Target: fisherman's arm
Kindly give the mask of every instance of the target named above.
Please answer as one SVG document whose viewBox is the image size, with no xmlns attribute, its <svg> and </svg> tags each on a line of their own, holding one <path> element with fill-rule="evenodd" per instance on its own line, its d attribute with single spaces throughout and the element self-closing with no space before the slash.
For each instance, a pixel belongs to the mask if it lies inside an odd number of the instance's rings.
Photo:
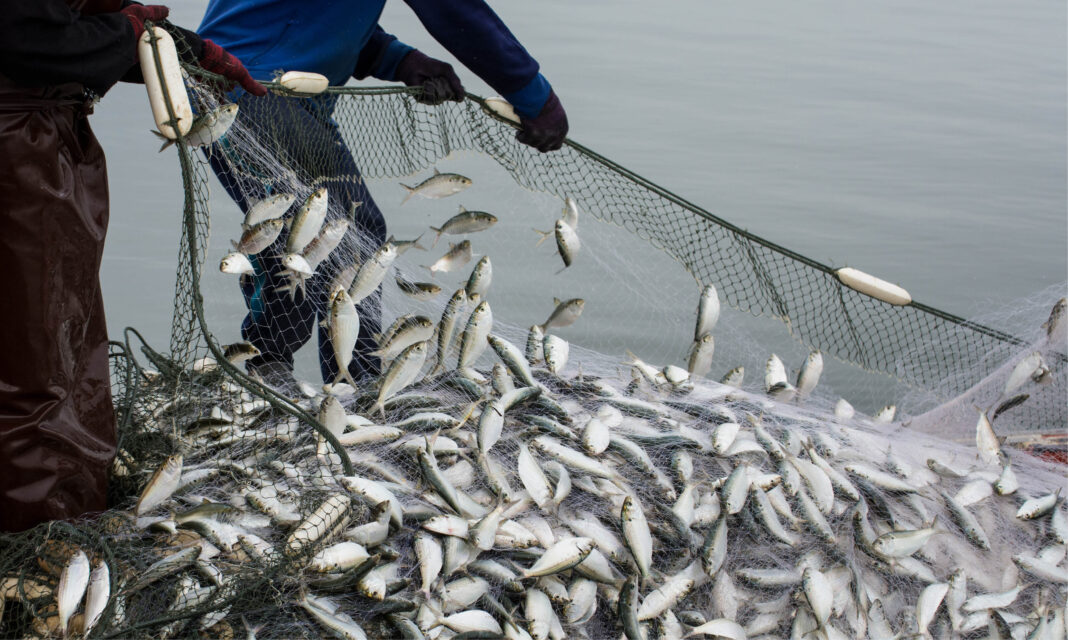
<svg viewBox="0 0 1068 640">
<path fill-rule="evenodd" d="M 71 10 L 63 0 L 32 0 L 7 3 L 0 15 L 0 72 L 26 88 L 78 82 L 99 93 L 103 93 L 122 77 L 137 61 L 135 28 L 128 16 L 118 12 L 87 15 Z"/>
<path fill-rule="evenodd" d="M 568 129 L 566 114 L 550 84 L 539 72 L 539 66 L 484 0 L 406 0 L 429 33 L 469 69 L 485 81 L 511 103 L 520 117 L 523 129 L 516 135 L 519 140 L 544 152 L 560 148 Z M 360 58 L 363 74 L 386 80 L 398 80 L 410 86 L 423 85 L 425 102 L 436 103 L 446 100 L 463 101 L 463 86 L 449 64 L 430 58 L 402 43 L 378 28 L 362 52 Z"/>
<path fill-rule="evenodd" d="M 560 148 L 568 130 L 566 114 L 550 84 L 539 72 L 539 65 L 484 0 L 405 0 L 430 34 L 462 63 L 510 102 L 520 117 L 523 130 L 516 135 L 520 141 L 544 152 Z"/>
</svg>

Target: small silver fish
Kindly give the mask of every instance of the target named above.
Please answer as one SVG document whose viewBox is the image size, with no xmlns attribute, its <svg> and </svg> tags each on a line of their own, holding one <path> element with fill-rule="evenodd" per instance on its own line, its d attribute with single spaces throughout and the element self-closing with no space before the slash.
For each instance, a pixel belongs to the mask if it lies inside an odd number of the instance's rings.
<svg viewBox="0 0 1068 640">
<path fill-rule="evenodd" d="M 573 324 L 580 316 L 584 308 L 585 300 L 578 298 L 562 301 L 558 298 L 554 298 L 554 302 L 555 308 L 544 324 L 538 326 L 542 332 L 554 327 L 564 327 Z"/>
<path fill-rule="evenodd" d="M 714 285 L 708 284 L 703 288 L 699 303 L 695 333 L 695 339 L 699 339 L 703 334 L 711 332 L 714 328 L 718 321 L 720 313 L 720 304 L 717 291 Z"/>
<path fill-rule="evenodd" d="M 705 376 L 711 370 L 712 362 L 715 346 L 715 342 L 712 333 L 705 333 L 695 340 L 689 352 L 687 369 L 691 376 Z"/>
<path fill-rule="evenodd" d="M 414 282 L 406 279 L 398 273 L 395 278 L 395 282 L 402 293 L 415 300 L 424 301 L 433 300 L 441 291 L 441 287 L 435 284 L 431 283 Z"/>
<path fill-rule="evenodd" d="M 470 297 L 477 299 L 483 296 L 488 289 L 492 280 L 492 265 L 489 256 L 483 256 L 473 269 L 464 288 Z"/>
<path fill-rule="evenodd" d="M 239 241 L 232 242 L 234 250 L 247 256 L 256 254 L 274 243 L 284 227 L 282 219 L 272 219 L 260 223 L 244 231 Z"/>
<path fill-rule="evenodd" d="M 468 211 L 461 205 L 458 213 L 439 227 L 429 227 L 437 234 L 431 247 L 435 246 L 442 234 L 453 235 L 461 235 L 485 230 L 496 224 L 498 218 L 490 213 L 482 211 Z"/>
<path fill-rule="evenodd" d="M 295 214 L 291 222 L 286 247 L 287 253 L 301 254 L 307 245 L 319 234 L 327 215 L 329 198 L 327 188 L 321 187 L 311 193 Z"/>
<path fill-rule="evenodd" d="M 1052 344 L 1056 341 L 1063 341 L 1065 337 L 1066 333 L 1064 324 L 1066 315 L 1068 315 L 1068 299 L 1062 297 L 1053 307 L 1047 320 L 1042 326 L 1046 331 L 1047 335 L 1047 341 Z"/>
<path fill-rule="evenodd" d="M 414 248 L 425 251 L 427 249 L 419 243 L 424 234 L 421 234 L 413 240 L 404 241 L 395 239 L 392 235 L 387 239 L 387 243 L 391 244 L 395 246 L 399 256 L 410 249 Z"/>
<path fill-rule="evenodd" d="M 250 228 L 261 222 L 282 217 L 295 201 L 296 195 L 289 193 L 282 193 L 269 196 L 252 204 L 246 212 L 242 227 L 246 229 Z"/>
<path fill-rule="evenodd" d="M 144 515 L 168 499 L 177 488 L 180 480 L 183 463 L 183 457 L 180 453 L 168 458 L 154 473 L 146 485 L 140 497 L 135 510 L 137 516 Z"/>
<path fill-rule="evenodd" d="M 224 273 L 241 275 L 242 274 L 250 274 L 254 273 L 254 268 L 247 256 L 244 254 L 236 251 L 228 254 L 221 259 L 220 264 L 220 271 Z"/>
<path fill-rule="evenodd" d="M 469 240 L 464 240 L 457 244 L 450 243 L 450 247 L 446 254 L 440 258 L 433 264 L 426 267 L 430 272 L 432 276 L 439 272 L 449 272 L 459 268 L 467 264 L 472 258 L 471 244 Z"/>
<path fill-rule="evenodd" d="M 372 256 L 360 266 L 353 282 L 347 291 L 353 302 L 357 304 L 376 290 L 384 279 L 398 254 L 395 246 L 386 242 L 374 252 Z"/>
<path fill-rule="evenodd" d="M 239 109 L 238 103 L 230 103 L 196 117 L 185 135 L 185 142 L 192 147 L 201 147 L 209 145 L 221 139 L 233 124 L 236 119 Z M 156 131 L 152 131 L 156 136 L 164 142 L 159 151 L 161 152 L 176 142 Z"/>
<path fill-rule="evenodd" d="M 413 196 L 418 196 L 429 199 L 436 199 L 446 197 L 461 191 L 472 185 L 471 179 L 456 173 L 440 173 L 435 167 L 433 176 L 413 187 L 402 184 L 400 185 L 408 191 L 401 203 L 401 206 Z"/>
<path fill-rule="evenodd" d="M 806 359 L 799 372 L 796 385 L 797 389 L 797 398 L 802 399 L 808 396 L 814 389 L 817 385 L 823 369 L 823 358 L 821 352 L 817 351 L 812 351 Z"/>
</svg>

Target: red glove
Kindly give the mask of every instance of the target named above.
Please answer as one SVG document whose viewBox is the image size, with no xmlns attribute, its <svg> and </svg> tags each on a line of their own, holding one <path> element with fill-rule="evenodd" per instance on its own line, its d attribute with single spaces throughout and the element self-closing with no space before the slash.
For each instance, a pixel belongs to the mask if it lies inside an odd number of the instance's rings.
<svg viewBox="0 0 1068 640">
<path fill-rule="evenodd" d="M 139 41 L 145 30 L 144 21 L 158 22 L 166 18 L 169 13 L 168 7 L 160 5 L 146 5 L 132 4 L 119 11 L 128 18 L 135 32 L 135 40 Z"/>
<path fill-rule="evenodd" d="M 218 74 L 241 85 L 246 91 L 255 96 L 264 96 L 267 92 L 266 88 L 258 82 L 254 80 L 239 59 L 229 53 L 209 39 L 204 39 L 203 53 L 199 61 L 201 67 L 208 71 Z"/>
</svg>

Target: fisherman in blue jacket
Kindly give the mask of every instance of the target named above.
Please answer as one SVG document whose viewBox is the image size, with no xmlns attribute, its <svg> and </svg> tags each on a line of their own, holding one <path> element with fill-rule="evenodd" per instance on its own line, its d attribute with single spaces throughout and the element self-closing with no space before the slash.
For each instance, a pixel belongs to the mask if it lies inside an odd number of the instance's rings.
<svg viewBox="0 0 1068 640">
<path fill-rule="evenodd" d="M 395 81 L 423 89 L 418 99 L 427 104 L 464 100 L 463 84 L 448 63 L 428 57 L 380 28 L 378 22 L 386 0 L 211 0 L 198 33 L 214 41 L 241 60 L 255 79 L 267 81 L 283 70 L 311 71 L 327 76 L 331 85 L 344 85 L 350 77 Z M 468 68 L 513 105 L 522 123 L 516 139 L 543 152 L 560 149 L 569 127 L 564 109 L 536 62 L 484 0 L 405 0 L 431 35 Z M 309 186 L 326 186 L 337 211 L 352 211 L 349 235 L 341 247 L 359 246 L 361 262 L 386 240 L 385 220 L 368 192 L 332 115 L 336 97 L 326 96 L 298 101 L 271 95 L 259 98 L 243 94 L 237 100 L 240 105 L 239 122 L 247 127 Z M 249 312 L 242 324 L 242 336 L 261 351 L 247 366 L 270 383 L 285 386 L 293 381 L 293 354 L 310 339 L 313 328 L 318 327 L 319 359 L 323 380 L 336 381 L 338 369 L 323 318 L 328 314 L 328 287 L 342 265 L 333 257 L 322 264 L 302 295 L 290 296 L 282 272 L 285 233 L 274 246 L 253 257 L 256 275 L 243 278 L 241 287 Z M 349 370 L 355 380 L 372 378 L 381 372 L 374 335 L 381 331 L 380 290 L 358 305 L 362 325 Z M 229 161 L 224 146 L 215 145 L 209 153 L 211 166 L 231 197 L 243 210 L 269 194 L 261 180 L 249 178 Z"/>
</svg>

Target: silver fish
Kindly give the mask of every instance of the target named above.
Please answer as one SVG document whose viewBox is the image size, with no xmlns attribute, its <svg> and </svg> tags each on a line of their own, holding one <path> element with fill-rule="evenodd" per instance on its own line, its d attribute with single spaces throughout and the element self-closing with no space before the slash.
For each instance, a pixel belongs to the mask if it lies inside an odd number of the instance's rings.
<svg viewBox="0 0 1068 640">
<path fill-rule="evenodd" d="M 95 627 L 108 603 L 110 596 L 110 574 L 108 566 L 105 562 L 98 560 L 89 577 L 84 614 L 83 635 L 89 637 L 91 630 Z"/>
<path fill-rule="evenodd" d="M 301 254 L 305 248 L 319 233 L 325 221 L 328 208 L 328 190 L 323 186 L 311 193 L 293 217 L 290 227 L 286 247 L 288 253 Z"/>
<path fill-rule="evenodd" d="M 461 204 L 458 214 L 452 217 L 439 227 L 429 227 L 437 233 L 432 248 L 443 234 L 454 235 L 460 235 L 482 231 L 488 229 L 498 221 L 497 217 L 487 212 L 481 211 L 468 211 Z"/>
<path fill-rule="evenodd" d="M 1048 320 L 1041 326 L 1046 330 L 1048 342 L 1052 343 L 1063 340 L 1066 334 L 1064 325 L 1065 319 L 1068 314 L 1068 299 L 1062 298 L 1052 307 Z"/>
<path fill-rule="evenodd" d="M 290 193 L 282 193 L 269 196 L 252 204 L 247 211 L 242 225 L 245 229 L 250 228 L 263 221 L 282 217 L 295 201 L 297 196 Z"/>
<path fill-rule="evenodd" d="M 543 352 L 545 361 L 547 366 L 552 373 L 557 374 L 566 366 L 569 352 L 569 346 L 568 342 L 557 336 L 548 333 L 543 340 Z"/>
<path fill-rule="evenodd" d="M 183 457 L 180 453 L 168 458 L 154 473 L 146 485 L 138 501 L 135 511 L 136 516 L 142 516 L 167 500 L 177 488 L 181 477 L 183 462 Z"/>
<path fill-rule="evenodd" d="M 395 281 L 399 290 L 410 298 L 421 301 L 426 301 L 431 300 L 441 293 L 441 286 L 431 283 L 415 282 L 406 279 L 398 273 L 395 278 Z"/>
<path fill-rule="evenodd" d="M 554 231 L 558 252 L 564 264 L 565 269 L 571 265 L 581 248 L 581 243 L 578 234 L 574 229 L 561 219 L 556 221 Z"/>
<path fill-rule="evenodd" d="M 244 231 L 239 241 L 231 243 L 235 251 L 247 255 L 255 255 L 275 242 L 284 227 L 282 219 L 272 219 L 260 223 Z"/>
<path fill-rule="evenodd" d="M 722 384 L 739 388 L 744 380 L 744 375 L 745 371 L 744 367 L 740 366 L 732 369 L 720 380 Z"/>
<path fill-rule="evenodd" d="M 384 375 L 377 400 L 370 412 L 378 411 L 383 417 L 385 413 L 385 401 L 413 382 L 418 375 L 425 361 L 429 343 L 423 341 L 410 346 L 404 350 L 390 366 Z"/>
<path fill-rule="evenodd" d="M 328 320 L 328 330 L 331 340 L 334 358 L 339 370 L 338 374 L 333 383 L 345 380 L 355 388 L 357 385 L 348 368 L 353 358 L 353 351 L 359 335 L 360 327 L 360 319 L 354 303 L 344 289 L 338 288 L 333 293 L 330 303 L 330 314 Z"/>
<path fill-rule="evenodd" d="M 232 252 L 223 257 L 220 262 L 220 271 L 224 273 L 233 274 L 250 274 L 254 273 L 254 268 L 246 255 L 239 252 Z"/>
<path fill-rule="evenodd" d="M 576 202 L 570 197 L 566 197 L 561 219 L 571 228 L 577 230 L 579 215 L 579 210 Z"/>
<path fill-rule="evenodd" d="M 383 338 L 380 349 L 371 353 L 387 360 L 391 360 L 406 348 L 416 343 L 429 340 L 433 334 L 435 325 L 430 319 L 424 316 L 413 316 L 407 315 L 401 317 L 390 329 Z"/>
<path fill-rule="evenodd" d="M 439 272 L 449 272 L 459 268 L 467 264 L 472 258 L 471 244 L 469 240 L 464 240 L 457 244 L 450 243 L 450 247 L 448 251 L 432 265 L 425 267 L 430 271 L 432 276 Z"/>
<path fill-rule="evenodd" d="M 437 363 L 432 373 L 436 374 L 445 370 L 447 353 L 460 315 L 467 303 L 467 291 L 462 287 L 456 291 L 445 306 L 441 319 L 438 324 L 437 333 Z"/>
<path fill-rule="evenodd" d="M 695 340 L 699 340 L 701 336 L 712 331 L 717 323 L 720 315 L 720 304 L 717 291 L 714 285 L 708 284 L 703 288 L 699 303 L 697 315 L 697 320 L 695 332 Z"/>
<path fill-rule="evenodd" d="M 402 184 L 400 185 L 408 192 L 401 202 L 401 206 L 414 196 L 430 199 L 436 199 L 446 197 L 461 191 L 472 185 L 471 179 L 456 173 L 440 173 L 435 167 L 433 176 L 425 180 L 414 187 Z"/>
<path fill-rule="evenodd" d="M 534 365 L 543 360 L 544 356 L 543 343 L 545 335 L 543 330 L 540 325 L 530 326 L 524 354 L 529 364 Z"/>
<path fill-rule="evenodd" d="M 796 385 L 798 399 L 802 399 L 808 396 L 814 389 L 817 385 L 823 369 L 823 359 L 822 354 L 818 351 L 813 351 L 808 355 L 799 372 Z"/>
<path fill-rule="evenodd" d="M 376 290 L 384 279 L 397 256 L 397 248 L 387 242 L 377 249 L 371 257 L 359 267 L 355 279 L 348 292 L 354 303 L 357 304 Z"/>
<path fill-rule="evenodd" d="M 60 630 L 66 637 L 68 623 L 81 601 L 90 579 L 90 564 L 88 558 L 83 551 L 77 550 L 61 573 L 55 596 Z"/>
<path fill-rule="evenodd" d="M 349 228 L 349 221 L 342 218 L 325 222 L 319 233 L 304 249 L 302 256 L 313 269 L 323 262 L 334 250 L 340 243 Z"/>
<path fill-rule="evenodd" d="M 476 361 L 488 345 L 487 339 L 492 329 L 493 323 L 493 315 L 488 302 L 484 301 L 477 306 L 468 320 L 462 336 L 457 368 L 461 370 L 465 370 Z"/>
<path fill-rule="evenodd" d="M 492 280 L 492 266 L 489 256 L 483 256 L 473 269 L 464 288 L 469 296 L 475 299 L 482 297 L 488 289 Z"/>
<path fill-rule="evenodd" d="M 410 249 L 414 248 L 425 251 L 427 249 L 419 243 L 424 234 L 420 234 L 416 239 L 404 241 L 405 240 L 398 240 L 392 235 L 387 239 L 387 243 L 391 244 L 395 246 L 399 255 L 403 254 Z"/>
<path fill-rule="evenodd" d="M 207 146 L 221 139 L 233 124 L 236 119 L 239 109 L 238 103 L 229 103 L 196 117 L 184 137 L 187 144 L 192 147 L 202 147 Z M 164 142 L 159 151 L 161 152 L 176 142 L 153 130 L 153 133 Z"/>
<path fill-rule="evenodd" d="M 715 342 L 712 333 L 705 333 L 695 340 L 689 352 L 687 370 L 693 376 L 705 376 L 711 370 L 712 362 L 715 346 Z"/>
<path fill-rule="evenodd" d="M 543 325 L 538 325 L 541 331 L 544 332 L 551 328 L 558 327 L 565 327 L 574 323 L 580 316 L 584 308 L 585 300 L 577 298 L 562 301 L 554 297 L 554 310 Z"/>
</svg>

